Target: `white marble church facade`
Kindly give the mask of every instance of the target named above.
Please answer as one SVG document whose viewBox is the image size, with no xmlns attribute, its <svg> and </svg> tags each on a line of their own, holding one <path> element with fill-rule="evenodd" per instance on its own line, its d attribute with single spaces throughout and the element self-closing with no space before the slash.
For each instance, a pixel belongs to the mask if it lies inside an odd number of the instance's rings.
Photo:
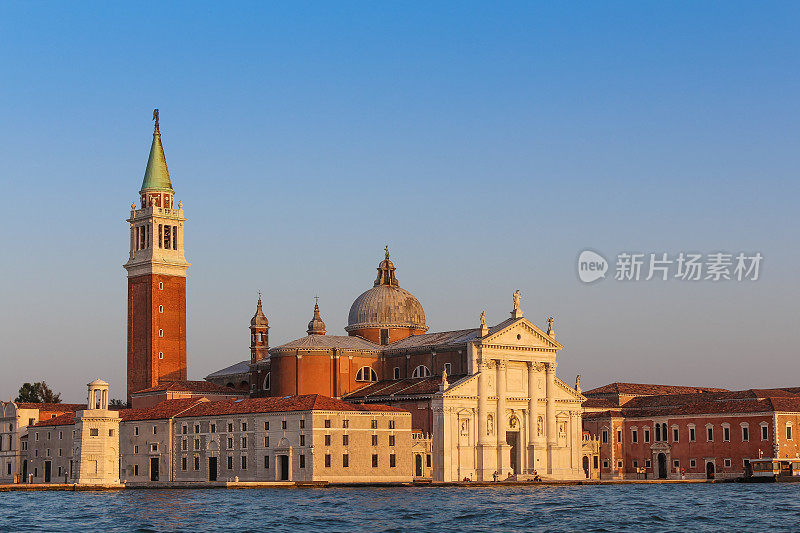
<svg viewBox="0 0 800 533">
<path fill-rule="evenodd" d="M 509 325 L 490 334 L 484 326 L 481 337 L 467 345 L 468 361 L 471 366 L 469 375 L 453 383 L 445 381 L 430 403 L 433 413 L 434 479 L 438 481 L 486 481 L 506 479 L 512 475 L 521 480 L 536 474 L 547 479 L 579 479 L 586 478 L 581 465 L 582 415 L 581 403 L 586 399 L 580 394 L 579 382 L 574 389 L 556 377 L 556 354 L 563 347 L 556 341 L 552 325 L 544 332 L 524 317 L 516 305 Z"/>
</svg>

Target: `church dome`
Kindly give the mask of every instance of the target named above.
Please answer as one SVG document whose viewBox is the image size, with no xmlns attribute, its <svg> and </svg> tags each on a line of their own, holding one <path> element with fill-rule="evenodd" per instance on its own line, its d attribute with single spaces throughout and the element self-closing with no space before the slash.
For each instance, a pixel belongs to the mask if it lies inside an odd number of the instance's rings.
<svg viewBox="0 0 800 533">
<path fill-rule="evenodd" d="M 364 329 L 408 328 L 423 332 L 428 329 L 425 324 L 425 314 L 422 306 L 418 300 L 408 291 L 399 287 L 395 274 L 395 266 L 389 258 L 387 249 L 386 257 L 378 266 L 378 275 L 373 287 L 360 295 L 353 303 L 349 312 L 348 325 L 344 330 L 351 332 Z"/>
</svg>

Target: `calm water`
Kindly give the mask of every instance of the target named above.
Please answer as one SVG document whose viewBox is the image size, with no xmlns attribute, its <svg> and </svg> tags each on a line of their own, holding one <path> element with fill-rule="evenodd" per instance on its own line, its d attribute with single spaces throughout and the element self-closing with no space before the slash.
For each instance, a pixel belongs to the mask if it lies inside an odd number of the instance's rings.
<svg viewBox="0 0 800 533">
<path fill-rule="evenodd" d="M 464 531 L 611 531 L 712 531 L 748 529 L 752 531 L 800 531 L 800 483 L 792 484 L 645 485 L 609 486 L 474 488 L 355 488 L 227 490 L 134 490 L 111 492 L 76 492 L 0 493 L 0 531 L 218 531 L 222 530 L 294 532 L 301 531 L 383 531 L 387 532 Z"/>
</svg>

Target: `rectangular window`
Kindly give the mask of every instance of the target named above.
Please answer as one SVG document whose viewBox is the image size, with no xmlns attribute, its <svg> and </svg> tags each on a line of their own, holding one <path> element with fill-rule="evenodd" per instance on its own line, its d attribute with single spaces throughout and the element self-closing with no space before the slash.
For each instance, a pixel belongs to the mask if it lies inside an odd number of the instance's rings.
<svg viewBox="0 0 800 533">
<path fill-rule="evenodd" d="M 788 440 L 792 440 L 792 427 L 791 425 L 787 425 L 786 428 L 786 439 Z"/>
<path fill-rule="evenodd" d="M 331 421 L 330 419 L 326 419 L 324 422 L 324 427 L 327 428 L 331 428 Z"/>
<path fill-rule="evenodd" d="M 392 468 L 396 467 L 396 455 L 394 454 L 390 454 L 389 459 L 389 466 Z"/>
<path fill-rule="evenodd" d="M 673 468 L 677 469 L 678 468 L 680 467 L 680 460 L 676 459 L 674 460 L 673 461 Z"/>
<path fill-rule="evenodd" d="M 229 449 L 233 449 L 233 439 L 232 437 L 228 437 L 227 442 L 227 448 Z"/>
<path fill-rule="evenodd" d="M 194 441 L 194 448 L 195 450 L 199 450 L 200 448 L 200 439 L 198 438 L 197 437 Z"/>
<path fill-rule="evenodd" d="M 376 435 L 372 435 L 371 438 L 371 442 L 372 446 L 377 446 L 378 444 L 378 436 Z"/>
<path fill-rule="evenodd" d="M 134 465 L 134 476 L 138 476 L 139 474 L 139 467 L 138 465 Z"/>
<path fill-rule="evenodd" d="M 215 423 L 211 423 L 210 426 L 210 433 L 216 433 L 216 425 Z"/>
<path fill-rule="evenodd" d="M 139 428 L 140 427 L 136 426 L 134 428 L 134 435 L 137 436 L 139 435 Z"/>
<path fill-rule="evenodd" d="M 399 380 L 400 378 L 400 368 L 398 367 L 394 367 L 393 372 L 393 376 L 395 380 Z"/>
<path fill-rule="evenodd" d="M 598 469 L 599 467 L 599 457 L 595 455 L 594 457 L 593 455 L 593 467 L 594 469 Z"/>
<path fill-rule="evenodd" d="M 134 454 L 138 454 L 139 452 L 139 447 L 140 446 L 136 445 L 134 447 Z"/>
<path fill-rule="evenodd" d="M 603 430 L 601 434 L 601 437 L 602 443 L 607 443 L 608 441 L 608 434 L 607 430 Z"/>
<path fill-rule="evenodd" d="M 199 424 L 195 424 L 194 427 L 194 433 L 196 434 L 200 433 L 200 426 Z"/>
<path fill-rule="evenodd" d="M 99 435 L 99 431 L 97 428 L 93 428 L 91 429 L 90 430 L 90 436 L 97 436 Z M 37 436 L 38 437 L 38 433 Z M 36 439 L 38 440 L 38 438 Z"/>
<path fill-rule="evenodd" d="M 346 429 L 347 428 L 349 427 L 349 420 L 345 419 L 342 422 L 342 427 Z"/>
<path fill-rule="evenodd" d="M 233 458 L 232 456 L 228 456 L 227 459 L 227 468 L 230 470 L 234 469 L 233 468 Z"/>
<path fill-rule="evenodd" d="M 648 428 L 646 428 L 642 431 L 644 431 L 644 441 L 645 443 L 649 443 L 650 441 L 650 432 Z"/>
<path fill-rule="evenodd" d="M 241 468 L 242 470 L 246 470 L 247 468 L 247 456 L 241 456 Z"/>
<path fill-rule="evenodd" d="M 269 430 L 269 421 L 265 421 L 264 426 L 264 430 L 267 431 Z"/>
<path fill-rule="evenodd" d="M 618 460 L 617 463 L 617 468 L 619 469 L 623 468 L 623 462 L 622 460 Z"/>
<path fill-rule="evenodd" d="M 389 446 L 395 446 L 395 436 L 393 435 L 389 435 Z"/>
<path fill-rule="evenodd" d="M 673 433 L 672 438 L 673 436 L 673 442 L 679 442 L 679 432 L 678 428 L 673 428 Z"/>
<path fill-rule="evenodd" d="M 638 461 L 634 460 L 633 462 L 632 460 L 632 467 L 634 468 L 638 468 Z"/>
<path fill-rule="evenodd" d="M 445 363 L 444 365 L 444 369 L 448 375 L 450 375 L 452 374 L 451 367 L 451 363 Z"/>
<path fill-rule="evenodd" d="M 632 443 L 638 443 L 638 431 L 635 429 L 633 429 L 631 433 L 632 441 Z"/>
<path fill-rule="evenodd" d="M 372 466 L 373 468 L 377 468 L 378 466 L 378 455 L 376 454 L 372 454 Z"/>
<path fill-rule="evenodd" d="M 331 435 L 326 435 L 325 434 L 324 439 L 325 446 L 330 446 L 331 444 Z"/>
<path fill-rule="evenodd" d="M 645 460 L 645 467 L 647 468 L 651 468 L 651 460 L 647 459 L 649 460 Z"/>
<path fill-rule="evenodd" d="M 304 454 L 300 454 L 299 457 L 299 468 L 305 468 L 305 456 Z"/>
<path fill-rule="evenodd" d="M 287 429 L 287 424 L 286 420 L 282 420 L 281 425 L 281 426 L 283 430 Z"/>
<path fill-rule="evenodd" d="M 372 419 L 371 422 L 371 429 L 377 429 L 378 425 L 378 423 L 376 419 Z"/>
<path fill-rule="evenodd" d="M 306 428 L 305 427 L 305 421 L 304 419 L 300 419 L 299 421 L 299 425 L 300 429 Z"/>
<path fill-rule="evenodd" d="M 195 456 L 194 459 L 194 469 L 195 471 L 199 471 L 200 467 L 200 460 L 199 456 Z"/>
<path fill-rule="evenodd" d="M 247 430 L 247 422 L 243 422 L 245 421 L 241 422 L 241 430 L 242 432 L 246 432 Z"/>
<path fill-rule="evenodd" d="M 229 422 L 227 425 L 227 431 L 229 432 L 233 432 L 233 423 Z"/>
<path fill-rule="evenodd" d="M 695 429 L 694 427 L 690 427 L 689 430 L 689 441 L 692 442 L 696 441 Z"/>
<path fill-rule="evenodd" d="M 766 425 L 762 425 L 761 428 L 761 440 L 768 440 L 768 426 Z"/>
<path fill-rule="evenodd" d="M 114 435 L 114 429 L 109 429 L 108 432 L 109 437 L 113 437 Z"/>
<path fill-rule="evenodd" d="M 431 454 L 427 454 L 426 457 L 426 465 L 429 469 L 430 468 L 432 463 L 432 459 Z"/>
<path fill-rule="evenodd" d="M 325 454 L 324 465 L 326 468 L 330 468 L 331 466 L 331 455 L 329 454 Z"/>
<path fill-rule="evenodd" d="M 181 449 L 182 451 L 186 451 L 188 448 L 187 441 L 188 440 L 184 438 L 181 442 Z"/>
<path fill-rule="evenodd" d="M 622 442 L 622 432 L 621 430 L 617 430 L 617 442 Z"/>
<path fill-rule="evenodd" d="M 730 468 L 732 463 L 731 464 L 731 459 L 727 458 L 725 459 L 724 460 L 724 465 L 726 468 Z"/>
<path fill-rule="evenodd" d="M 151 444 L 151 448 L 150 446 L 152 452 L 157 452 L 158 450 L 158 444 L 156 443 Z"/>
<path fill-rule="evenodd" d="M 187 459 L 186 457 L 182 457 L 181 462 L 181 469 L 185 471 L 186 469 L 187 471 Z"/>
<path fill-rule="evenodd" d="M 343 454 L 343 459 L 342 464 L 345 468 L 349 467 L 349 455 L 347 454 Z"/>
<path fill-rule="evenodd" d="M 713 429 L 713 427 L 707 427 L 707 442 L 708 440 L 710 442 L 714 440 Z"/>
<path fill-rule="evenodd" d="M 389 429 L 395 429 L 395 421 L 394 419 L 390 419 L 388 425 Z"/>
<path fill-rule="evenodd" d="M 265 436 L 265 442 L 264 446 L 267 447 L 269 447 L 269 436 Z"/>
<path fill-rule="evenodd" d="M 187 425 L 184 424 L 181 428 L 181 433 L 183 434 L 187 434 L 188 430 L 188 429 Z"/>
<path fill-rule="evenodd" d="M 730 428 L 726 426 L 724 427 L 723 428 L 723 441 L 730 441 Z"/>
<path fill-rule="evenodd" d="M 247 447 L 247 437 L 243 437 L 245 436 L 241 437 L 241 447 L 242 449 L 246 449 Z"/>
<path fill-rule="evenodd" d="M 696 461 L 695 459 L 691 459 L 690 462 L 690 468 L 695 468 L 696 466 Z"/>
<path fill-rule="evenodd" d="M 349 444 L 349 435 L 345 434 L 342 437 L 342 442 L 343 446 L 348 446 Z"/>
<path fill-rule="evenodd" d="M 264 467 L 265 469 L 269 469 L 269 456 L 265 455 L 264 458 Z"/>
<path fill-rule="evenodd" d="M 299 437 L 300 446 L 305 446 L 305 435 L 301 434 Z"/>
<path fill-rule="evenodd" d="M 153 428 L 153 433 L 154 435 L 157 434 L 157 426 L 154 425 Z"/>
<path fill-rule="evenodd" d="M 742 430 L 742 441 L 749 441 L 749 427 L 745 426 L 741 428 Z"/>
<path fill-rule="evenodd" d="M 609 465 L 608 460 L 603 460 L 603 468 L 606 469 L 610 466 Z"/>
<path fill-rule="evenodd" d="M 164 338 L 162 337 L 164 336 L 163 329 L 159 329 L 158 333 L 159 337 L 160 337 Z"/>
</svg>

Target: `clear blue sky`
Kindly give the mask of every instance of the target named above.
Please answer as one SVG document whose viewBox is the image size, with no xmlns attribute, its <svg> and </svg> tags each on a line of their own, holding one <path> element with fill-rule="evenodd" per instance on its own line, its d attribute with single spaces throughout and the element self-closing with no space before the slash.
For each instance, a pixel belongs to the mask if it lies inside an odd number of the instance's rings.
<svg viewBox="0 0 800 533">
<path fill-rule="evenodd" d="M 151 139 L 151 109 L 160 107 L 164 145 L 174 187 L 187 215 L 189 374 L 193 379 L 248 357 L 248 324 L 259 288 L 263 291 L 273 345 L 304 335 L 317 293 L 329 332 L 342 334 L 351 301 L 371 286 L 384 244 L 389 243 L 400 284 L 421 299 L 432 331 L 477 326 L 481 309 L 491 324 L 507 318 L 513 289 L 521 289 L 525 314 L 540 326 L 552 313 L 563 350 L 558 374 L 569 383 L 581 372 L 584 388 L 618 380 L 734 387 L 799 385 L 798 178 L 800 119 L 800 7 L 795 3 L 708 2 L 458 3 L 189 2 L 1 3 L 0 8 L 0 181 L 4 198 L 0 231 L 0 395 L 14 395 L 22 381 L 45 379 L 69 400 L 79 400 L 94 377 L 110 380 L 113 396 L 124 397 L 127 214 L 141 183 Z M 586 287 L 577 280 L 574 260 L 585 247 L 603 252 L 760 251 L 765 257 L 760 280 L 754 283 L 602 282 Z"/>
</svg>

